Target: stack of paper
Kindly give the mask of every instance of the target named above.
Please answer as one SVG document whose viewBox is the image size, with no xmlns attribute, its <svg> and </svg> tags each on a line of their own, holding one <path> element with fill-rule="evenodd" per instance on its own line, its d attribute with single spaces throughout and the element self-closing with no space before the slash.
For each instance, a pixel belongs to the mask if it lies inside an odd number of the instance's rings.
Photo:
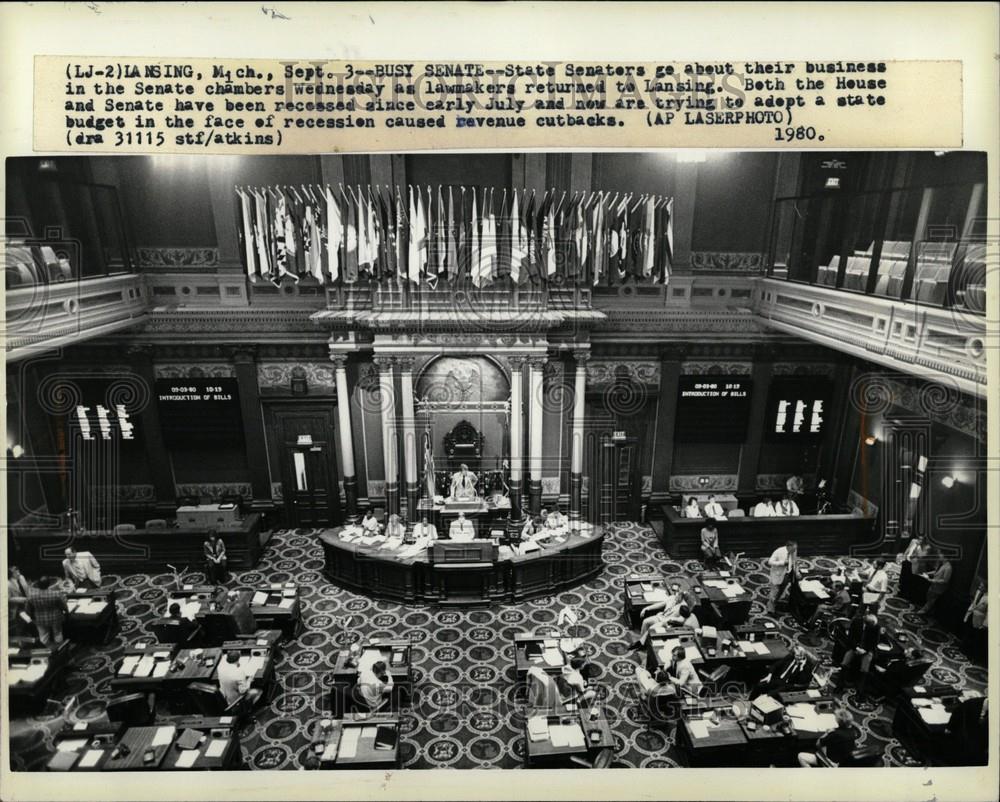
<svg viewBox="0 0 1000 802">
<path fill-rule="evenodd" d="M 148 677 L 151 673 L 155 664 L 155 659 L 152 655 L 148 654 L 142 656 L 131 675 L 135 677 Z"/>
<path fill-rule="evenodd" d="M 79 767 L 86 768 L 96 766 L 103 755 L 104 751 L 100 749 L 91 749 L 84 753 L 78 764 Z"/>
<path fill-rule="evenodd" d="M 732 598 L 741 595 L 745 592 L 741 585 L 736 584 L 725 586 L 722 590 L 723 594 L 728 598 Z"/>
<path fill-rule="evenodd" d="M 293 607 L 295 603 L 295 598 L 282 598 L 279 604 L 279 607 L 289 609 Z"/>
<path fill-rule="evenodd" d="M 559 666 L 563 664 L 563 657 L 561 652 L 556 648 L 546 648 L 544 651 L 542 656 L 545 663 L 550 666 Z"/>
<path fill-rule="evenodd" d="M 765 642 L 761 641 L 756 641 L 751 644 L 751 650 L 756 653 L 761 655 L 765 655 L 770 654 L 770 650 Z"/>
<path fill-rule="evenodd" d="M 182 750 L 179 755 L 176 761 L 176 766 L 179 768 L 191 768 L 196 762 L 199 755 L 198 750 Z"/>
<path fill-rule="evenodd" d="M 124 658 L 121 667 L 119 671 L 119 675 L 133 675 L 136 668 L 140 660 L 140 655 L 131 655 Z"/>
<path fill-rule="evenodd" d="M 546 739 L 549 733 L 549 727 L 547 719 L 541 716 L 535 716 L 528 719 L 528 731 L 530 740 L 534 741 L 538 741 Z"/>
<path fill-rule="evenodd" d="M 182 610 L 182 617 L 183 617 L 189 620 L 194 620 L 201 607 L 201 602 L 198 600 L 192 600 L 183 605 Z"/>
<path fill-rule="evenodd" d="M 666 590 L 662 588 L 658 588 L 643 592 L 643 596 L 645 603 L 654 603 L 666 601 L 668 597 Z"/>
<path fill-rule="evenodd" d="M 346 727 L 342 734 L 338 752 L 338 758 L 350 759 L 356 756 L 359 737 L 362 728 L 356 727 Z"/>
<path fill-rule="evenodd" d="M 709 737 L 707 722 L 702 719 L 694 719 L 687 722 L 692 735 L 696 738 L 705 738 Z"/>
<path fill-rule="evenodd" d="M 922 719 L 929 725 L 940 725 L 947 724 L 950 719 L 950 715 L 942 704 L 932 704 L 918 707 L 918 711 Z"/>
<path fill-rule="evenodd" d="M 205 757 L 214 758 L 220 757 L 224 754 L 227 743 L 226 739 L 213 739 L 209 744 L 205 751 Z"/>
<path fill-rule="evenodd" d="M 8 670 L 7 678 L 10 684 L 16 684 L 24 680 L 24 672 L 25 666 L 11 666 Z"/>
<path fill-rule="evenodd" d="M 266 605 L 268 598 L 268 594 L 262 591 L 258 591 L 254 593 L 251 603 L 254 606 L 262 606 Z"/>
<path fill-rule="evenodd" d="M 158 678 L 166 675 L 170 665 L 169 661 L 157 661 L 152 672 L 152 676 Z"/>
<path fill-rule="evenodd" d="M 159 726 L 151 742 L 151 747 L 166 746 L 172 743 L 176 730 L 175 726 Z"/>
</svg>

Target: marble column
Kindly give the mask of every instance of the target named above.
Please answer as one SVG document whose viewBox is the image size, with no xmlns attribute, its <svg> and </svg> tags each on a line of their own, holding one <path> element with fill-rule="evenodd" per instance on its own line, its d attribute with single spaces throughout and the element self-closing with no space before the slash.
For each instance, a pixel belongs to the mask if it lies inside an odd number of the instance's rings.
<svg viewBox="0 0 1000 802">
<path fill-rule="evenodd" d="M 379 370 L 380 388 L 380 405 L 383 433 L 383 447 L 385 482 L 385 506 L 387 515 L 398 514 L 400 510 L 397 457 L 398 453 L 394 382 L 394 366 L 395 358 L 377 354 L 372 360 Z"/>
<path fill-rule="evenodd" d="M 397 361 L 400 367 L 402 411 L 402 425 L 405 475 L 405 487 L 407 503 L 407 517 L 411 522 L 417 520 L 417 507 L 420 495 L 417 459 L 414 394 L 413 387 L 413 375 L 414 359 L 410 357 L 398 357 Z"/>
<path fill-rule="evenodd" d="M 574 405 L 571 452 L 569 518 L 572 523 L 580 522 L 582 507 L 582 477 L 584 454 L 585 406 L 586 380 L 586 363 L 590 356 L 589 350 L 573 351 L 576 362 L 575 372 Z"/>
<path fill-rule="evenodd" d="M 515 356 L 508 359 L 511 367 L 510 385 L 511 389 L 510 412 L 510 484 L 511 516 L 514 521 L 520 519 L 522 511 L 523 449 L 523 393 L 522 376 L 525 357 Z"/>
<path fill-rule="evenodd" d="M 542 483 L 542 428 L 544 408 L 543 387 L 543 370 L 548 358 L 544 356 L 533 356 L 529 358 L 530 376 L 529 394 L 530 412 L 529 420 L 530 432 L 529 476 L 529 509 L 532 514 L 539 514 L 541 507 Z"/>
<path fill-rule="evenodd" d="M 334 364 L 337 400 L 342 479 L 344 488 L 346 521 L 350 525 L 358 522 L 359 518 L 357 504 L 357 480 L 354 456 L 353 434 L 350 407 L 350 393 L 348 388 L 346 366 L 347 354 L 333 354 L 329 357 Z"/>
</svg>

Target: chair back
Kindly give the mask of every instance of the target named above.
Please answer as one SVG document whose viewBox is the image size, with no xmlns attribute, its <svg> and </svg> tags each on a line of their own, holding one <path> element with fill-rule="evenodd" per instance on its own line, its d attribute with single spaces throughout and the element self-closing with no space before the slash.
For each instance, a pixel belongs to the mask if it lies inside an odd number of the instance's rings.
<svg viewBox="0 0 1000 802">
<path fill-rule="evenodd" d="M 136 525 L 129 523 L 122 523 L 115 525 L 114 530 L 114 534 L 132 533 L 136 531 Z"/>
<path fill-rule="evenodd" d="M 218 687 L 211 683 L 199 682 L 194 682 L 187 685 L 187 694 L 201 715 L 213 717 L 222 715 L 227 706 L 224 697 Z"/>
<path fill-rule="evenodd" d="M 196 625 L 186 619 L 165 619 L 151 624 L 151 629 L 158 642 L 166 644 L 181 644 L 189 640 Z"/>
<path fill-rule="evenodd" d="M 728 514 L 728 518 L 741 518 L 746 516 L 746 513 L 740 508 L 735 508 L 730 510 Z"/>
<path fill-rule="evenodd" d="M 614 748 L 603 748 L 596 756 L 592 765 L 592 768 L 597 769 L 605 769 L 610 767 L 614 759 L 615 753 Z"/>
<path fill-rule="evenodd" d="M 240 632 L 232 615 L 225 613 L 209 613 L 199 617 L 200 624 L 206 643 L 213 644 L 220 644 L 228 640 L 234 640 Z"/>
<path fill-rule="evenodd" d="M 143 726 L 151 723 L 155 715 L 155 705 L 151 703 L 151 699 L 144 693 L 133 693 L 110 699 L 107 704 L 106 711 L 108 719 L 113 722 L 121 722 L 129 726 Z"/>
<path fill-rule="evenodd" d="M 151 519 L 146 521 L 144 525 L 144 529 L 162 529 L 167 527 L 167 523 L 165 519 L 161 518 Z"/>
</svg>

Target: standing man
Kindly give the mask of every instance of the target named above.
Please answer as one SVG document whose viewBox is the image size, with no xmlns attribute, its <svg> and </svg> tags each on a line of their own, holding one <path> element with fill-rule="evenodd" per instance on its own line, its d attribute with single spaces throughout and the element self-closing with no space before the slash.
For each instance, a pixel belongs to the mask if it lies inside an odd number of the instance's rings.
<svg viewBox="0 0 1000 802">
<path fill-rule="evenodd" d="M 945 591 L 951 579 L 953 570 L 951 562 L 938 550 L 936 554 L 938 563 L 936 569 L 928 577 L 930 584 L 927 591 L 926 603 L 919 612 L 924 615 L 929 614 Z"/>
<path fill-rule="evenodd" d="M 37 587 L 29 592 L 27 599 L 26 608 L 37 628 L 39 638 L 43 646 L 47 647 L 60 644 L 64 641 L 63 628 L 64 619 L 67 612 L 66 596 L 52 587 L 55 581 L 54 577 L 44 576 L 38 580 Z"/>
<path fill-rule="evenodd" d="M 65 558 L 62 563 L 65 578 L 71 582 L 75 588 L 98 588 L 101 584 L 101 569 L 95 557 L 89 552 L 76 552 L 71 548 L 67 548 L 64 553 Z"/>
<path fill-rule="evenodd" d="M 913 577 L 921 573 L 923 569 L 923 563 L 930 550 L 925 540 L 920 535 L 911 539 L 905 550 L 897 558 L 900 562 L 900 569 L 899 592 L 902 597 L 912 601 L 913 583 Z"/>
<path fill-rule="evenodd" d="M 213 531 L 203 545 L 206 562 L 206 575 L 209 581 L 219 584 L 226 581 L 227 571 L 227 561 L 225 544 L 217 536 Z"/>
<path fill-rule="evenodd" d="M 877 559 L 874 565 L 874 571 L 865 586 L 864 592 L 870 596 L 865 600 L 872 610 L 876 612 L 880 610 L 881 604 L 888 591 L 888 578 L 885 559 Z"/>
<path fill-rule="evenodd" d="M 709 495 L 708 500 L 704 507 L 704 516 L 711 519 L 718 520 L 726 520 L 726 514 L 724 509 L 721 504 L 718 503 L 714 495 Z"/>
<path fill-rule="evenodd" d="M 468 542 L 474 540 L 476 536 L 475 528 L 471 521 L 467 520 L 463 512 L 459 512 L 456 520 L 452 522 L 449 528 L 449 536 L 452 541 L 459 542 Z"/>
<path fill-rule="evenodd" d="M 769 603 L 769 609 L 770 613 L 775 613 L 777 602 L 790 582 L 798 580 L 797 573 L 797 542 L 789 540 L 785 545 L 775 550 L 767 561 L 771 591 Z"/>
<path fill-rule="evenodd" d="M 882 629 L 877 617 L 874 613 L 867 613 L 862 617 L 858 617 L 853 620 L 848 631 L 847 648 L 841 663 L 845 671 L 851 669 L 857 663 L 860 674 L 860 680 L 858 686 L 859 696 L 863 696 L 866 683 L 882 633 Z"/>
</svg>

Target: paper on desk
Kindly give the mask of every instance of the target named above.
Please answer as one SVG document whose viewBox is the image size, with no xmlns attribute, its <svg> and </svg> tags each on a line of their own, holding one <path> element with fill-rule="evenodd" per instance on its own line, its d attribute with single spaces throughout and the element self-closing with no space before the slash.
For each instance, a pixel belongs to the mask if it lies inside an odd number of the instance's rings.
<svg viewBox="0 0 1000 802">
<path fill-rule="evenodd" d="M 563 726 L 566 740 L 566 745 L 572 748 L 579 748 L 585 746 L 585 737 L 582 729 L 578 723 L 568 724 Z"/>
<path fill-rule="evenodd" d="M 643 595 L 644 601 L 648 603 L 654 603 L 666 601 L 668 597 L 666 590 L 662 588 L 657 588 L 644 592 Z"/>
<path fill-rule="evenodd" d="M 359 737 L 362 728 L 354 727 L 345 727 L 341 737 L 338 753 L 338 758 L 350 759 L 356 756 Z"/>
<path fill-rule="evenodd" d="M 369 739 L 369 738 L 374 739 L 377 734 L 377 726 L 365 726 L 361 728 L 360 738 Z"/>
<path fill-rule="evenodd" d="M 197 760 L 199 753 L 195 748 L 190 750 L 182 750 L 176 761 L 175 765 L 179 768 L 189 768 L 193 766 Z"/>
<path fill-rule="evenodd" d="M 157 728 L 157 730 L 152 740 L 151 745 L 153 747 L 169 745 L 173 740 L 176 729 L 174 726 L 162 726 Z"/>
<path fill-rule="evenodd" d="M 283 598 L 279 604 L 279 607 L 286 609 L 289 609 L 293 607 L 295 603 L 295 598 Z"/>
<path fill-rule="evenodd" d="M 66 752 L 72 751 L 73 752 L 77 751 L 87 745 L 89 739 L 85 738 L 80 739 L 64 739 L 57 743 L 57 751 Z"/>
<path fill-rule="evenodd" d="M 751 645 L 753 651 L 758 654 L 765 655 L 770 654 L 770 650 L 765 642 L 761 641 L 754 641 Z"/>
<path fill-rule="evenodd" d="M 546 648 L 544 651 L 542 656 L 545 663 L 550 666 L 559 666 L 564 663 L 562 654 L 558 649 Z"/>
<path fill-rule="evenodd" d="M 547 719 L 542 716 L 534 716 L 529 718 L 527 723 L 528 727 L 529 740 L 536 741 L 544 740 L 548 735 L 549 727 Z"/>
<path fill-rule="evenodd" d="M 75 612 L 77 607 L 81 603 L 77 600 L 73 599 L 69 599 L 67 602 L 67 611 L 71 613 Z"/>
<path fill-rule="evenodd" d="M 745 590 L 739 585 L 728 585 L 722 589 L 723 594 L 728 598 L 732 598 L 743 594 Z"/>
<path fill-rule="evenodd" d="M 702 719 L 694 719 L 687 722 L 692 735 L 696 738 L 705 738 L 709 737 L 708 726 L 706 721 Z"/>
<path fill-rule="evenodd" d="M 140 660 L 140 656 L 136 655 L 132 655 L 124 658 L 119 672 L 120 675 L 132 675 L 135 669 Z"/>
<path fill-rule="evenodd" d="M 153 669 L 155 661 L 152 655 L 144 655 L 139 660 L 132 675 L 139 678 L 140 678 L 149 676 Z"/>
<path fill-rule="evenodd" d="M 47 662 L 41 662 L 39 663 L 33 663 L 23 669 L 23 680 L 31 682 L 38 680 L 45 674 L 47 667 Z"/>
<path fill-rule="evenodd" d="M 726 571 L 722 570 L 724 571 L 719 571 L 720 578 L 721 577 L 722 577 L 726 578 L 730 576 L 730 571 Z"/>
<path fill-rule="evenodd" d="M 702 626 L 702 638 L 713 639 L 717 637 L 717 630 L 714 626 L 708 625 Z"/>
<path fill-rule="evenodd" d="M 262 591 L 258 591 L 254 593 L 251 603 L 254 606 L 263 606 L 267 604 L 268 594 Z"/>
<path fill-rule="evenodd" d="M 918 707 L 918 712 L 922 719 L 929 725 L 936 725 L 947 724 L 950 719 L 950 715 L 942 705 L 930 705 Z"/>
<path fill-rule="evenodd" d="M 170 665 L 168 661 L 158 661 L 155 666 L 152 672 L 152 676 L 158 678 L 166 675 Z"/>
<path fill-rule="evenodd" d="M 223 739 L 213 739 L 209 744 L 205 751 L 205 756 L 211 758 L 221 757 L 224 753 L 227 745 L 227 740 Z"/>
<path fill-rule="evenodd" d="M 815 698 L 822 696 L 818 689 L 807 689 L 806 693 L 808 697 Z"/>
<path fill-rule="evenodd" d="M 739 647 L 744 653 L 748 653 L 754 651 L 754 643 L 748 640 L 738 640 L 737 643 Z"/>
<path fill-rule="evenodd" d="M 84 753 L 79 762 L 78 766 L 83 768 L 95 766 L 104 754 L 104 750 L 98 749 L 91 749 Z"/>
</svg>

